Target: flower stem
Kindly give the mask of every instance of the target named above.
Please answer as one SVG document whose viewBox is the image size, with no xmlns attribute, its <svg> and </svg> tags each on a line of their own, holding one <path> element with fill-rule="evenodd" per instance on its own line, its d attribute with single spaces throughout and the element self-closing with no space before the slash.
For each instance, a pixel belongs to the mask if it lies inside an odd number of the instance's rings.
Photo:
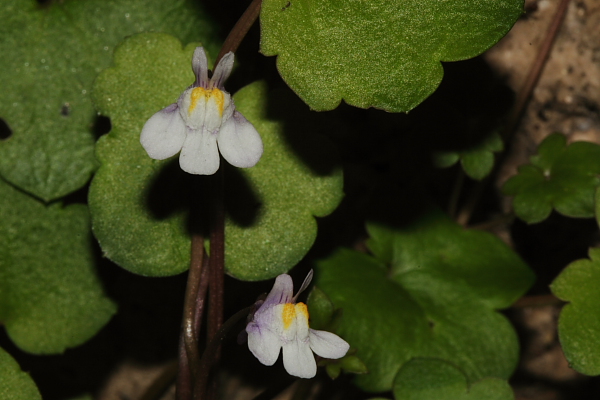
<svg viewBox="0 0 600 400">
<path fill-rule="evenodd" d="M 193 390 L 191 381 L 191 377 L 196 375 L 200 357 L 198 347 L 198 335 L 197 320 L 202 318 L 198 316 L 198 302 L 203 303 L 206 292 L 206 265 L 203 269 L 204 253 L 204 236 L 195 233 L 192 237 L 191 255 L 191 259 L 184 302 L 182 329 L 180 340 L 179 369 L 177 380 L 177 400 L 184 400 L 189 399 Z M 200 308 L 200 315 L 202 311 Z"/>
<path fill-rule="evenodd" d="M 221 345 L 223 341 L 234 326 L 241 320 L 246 317 L 254 309 L 254 304 L 241 310 L 228 319 L 218 331 L 209 343 L 203 354 L 199 364 L 198 373 L 195 378 L 197 388 L 201 388 L 206 387 L 206 383 L 212 368 L 216 361 Z M 193 400 L 204 400 L 204 393 L 200 390 L 195 390 Z"/>
<path fill-rule="evenodd" d="M 228 35 L 223 44 L 215 62 L 216 66 L 221 59 L 221 58 L 230 51 L 235 53 L 235 52 L 246 35 L 250 28 L 259 16 L 262 2 L 262 0 L 253 0 L 244 13 L 240 18 Z"/>
</svg>

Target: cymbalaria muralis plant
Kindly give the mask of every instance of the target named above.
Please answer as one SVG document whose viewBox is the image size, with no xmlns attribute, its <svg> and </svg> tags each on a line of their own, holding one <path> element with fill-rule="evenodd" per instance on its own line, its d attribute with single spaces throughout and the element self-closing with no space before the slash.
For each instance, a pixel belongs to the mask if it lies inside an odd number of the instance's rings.
<svg viewBox="0 0 600 400">
<path fill-rule="evenodd" d="M 325 397 L 419 399 L 444 398 L 513 399 L 508 381 L 520 360 L 516 329 L 500 310 L 510 307 L 532 287 L 536 276 L 517 251 L 494 234 L 473 227 L 456 210 L 474 205 L 463 183 L 482 188 L 496 177 L 509 136 L 497 134 L 510 105 L 497 102 L 498 92 L 482 94 L 458 61 L 476 57 L 502 39 L 523 12 L 522 0 L 439 1 L 435 0 L 390 1 L 256 0 L 216 6 L 190 0 L 67 0 L 63 1 L 7 0 L 1 5 L 0 120 L 0 320 L 5 332 L 0 351 L 0 398 L 24 400 L 94 396 L 99 388 L 66 383 L 27 360 L 39 355 L 81 354 L 89 349 L 124 349 L 132 342 L 154 348 L 160 357 L 177 359 L 176 377 L 163 383 L 175 386 L 177 400 L 218 399 L 225 381 L 236 375 L 251 388 L 268 388 L 263 397 L 301 379 L 292 389 Z M 533 157 L 494 196 L 514 196 L 514 209 L 487 209 L 474 216 L 482 225 L 499 212 L 533 225 L 559 214 L 567 218 L 594 218 L 600 209 L 600 145 L 574 142 L 557 133 L 543 140 Z M 559 331 L 565 354 L 574 369 L 589 375 L 600 375 L 597 285 L 600 280 L 600 254 L 591 247 L 588 259 L 573 260 L 551 285 L 554 295 L 569 303 L 561 313 Z M 110 333 L 131 322 L 127 313 L 147 307 L 151 322 L 132 331 L 146 339 L 127 341 Z M 85 356 L 103 368 L 116 369 L 118 351 L 101 351 L 103 359 Z M 293 281 L 309 274 L 294 296 Z M 462 92 L 446 82 L 460 82 L 468 97 L 459 98 Z M 227 25 L 230 18 L 241 18 L 234 27 Z M 240 345 L 230 339 L 239 331 Z M 307 301 L 297 299 L 306 289 Z"/>
</svg>

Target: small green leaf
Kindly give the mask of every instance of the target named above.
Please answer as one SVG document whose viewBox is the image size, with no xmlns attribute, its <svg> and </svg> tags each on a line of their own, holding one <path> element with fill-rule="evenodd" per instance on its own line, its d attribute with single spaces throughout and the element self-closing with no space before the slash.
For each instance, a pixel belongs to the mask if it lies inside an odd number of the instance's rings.
<svg viewBox="0 0 600 400">
<path fill-rule="evenodd" d="M 369 225 L 370 240 L 368 244 L 376 258 L 348 250 L 343 250 L 318 264 L 316 284 L 344 314 L 337 332 L 357 350 L 356 354 L 365 364 L 370 373 L 357 377 L 356 382 L 362 389 L 370 391 L 391 390 L 394 377 L 403 364 L 415 357 L 433 357 L 451 361 L 464 370 L 470 383 L 486 377 L 508 378 L 516 365 L 518 358 L 518 342 L 511 324 L 501 315 L 493 310 L 507 307 L 526 291 L 533 280 L 533 275 L 521 259 L 499 239 L 485 232 L 465 230 L 438 212 L 433 212 L 412 225 L 402 229 L 393 230 L 375 225 Z"/>
<path fill-rule="evenodd" d="M 194 46 L 182 47 L 179 41 L 167 35 L 144 34 L 130 37 L 115 52 L 115 66 L 102 73 L 96 81 L 95 96 L 99 109 L 113 120 L 113 130 L 98 141 L 97 152 L 101 166 L 92 183 L 89 198 L 95 234 L 106 256 L 128 270 L 142 275 L 161 276 L 179 273 L 188 269 L 190 255 L 189 212 L 192 207 L 204 210 L 191 196 L 210 189 L 210 178 L 187 175 L 179 169 L 178 157 L 162 161 L 151 160 L 139 143 L 139 135 L 146 120 L 159 110 L 174 102 L 185 88 L 194 81 L 190 60 Z M 320 126 L 314 114 L 310 114 L 302 103 L 279 92 L 269 92 L 265 84 L 255 83 L 241 90 L 234 96 L 236 107 L 256 128 L 261 135 L 264 146 L 264 155 L 255 167 L 247 169 L 226 169 L 226 204 L 229 217 L 226 223 L 226 268 L 228 273 L 240 279 L 249 280 L 267 279 L 289 270 L 304 256 L 314 241 L 317 229 L 315 216 L 323 216 L 333 211 L 343 196 L 341 170 L 335 166 L 337 162 L 336 150 L 323 138 L 314 134 Z"/>
<path fill-rule="evenodd" d="M 434 162 L 438 167 L 443 168 L 451 166 L 460 160 L 464 171 L 470 177 L 476 180 L 480 180 L 486 177 L 491 171 L 494 165 L 494 153 L 499 152 L 503 150 L 503 143 L 499 134 L 495 132 L 473 148 L 461 151 L 441 152 L 434 155 Z"/>
<path fill-rule="evenodd" d="M 334 109 L 343 100 L 351 105 L 364 108 L 374 107 L 393 112 L 409 111 L 420 103 L 436 89 L 442 79 L 443 69 L 440 61 L 455 61 L 474 57 L 495 44 L 512 26 L 522 12 L 523 0 L 481 0 L 476 2 L 423 0 L 392 1 L 386 0 L 354 1 L 264 0 L 261 12 L 261 50 L 266 56 L 278 55 L 277 67 L 284 80 L 312 109 L 321 111 Z"/>
<path fill-rule="evenodd" d="M 329 377 L 333 380 L 337 379 L 341 373 L 341 367 L 339 364 L 335 363 L 331 363 L 326 365 L 326 371 Z"/>
<path fill-rule="evenodd" d="M 594 216 L 594 193 L 600 182 L 600 148 L 597 144 L 586 142 L 576 142 L 567 146 L 565 137 L 560 134 L 552 134 L 540 144 L 537 155 L 531 158 L 531 164 L 520 167 L 518 174 L 507 181 L 503 188 L 504 194 L 515 196 L 513 202 L 514 211 L 518 217 L 529 223 L 541 222 L 549 216 L 553 208 L 561 214 L 571 217 L 581 217 L 588 218 Z"/>
<path fill-rule="evenodd" d="M 469 385 L 467 378 L 461 370 L 452 364 L 442 360 L 417 358 L 410 361 L 401 368 L 394 382 L 394 395 L 396 399 L 403 400 L 513 400 L 514 396 L 511 388 L 507 381 L 496 378 L 487 378 Z"/>
<path fill-rule="evenodd" d="M 0 29 L 0 87 L 0 116 L 10 127 L 13 136 L 0 142 L 0 174 L 12 184 L 46 201 L 61 197 L 81 187 L 89 180 L 97 165 L 93 152 L 96 135 L 94 125 L 97 116 L 90 98 L 93 80 L 101 70 L 109 65 L 113 49 L 124 37 L 147 30 L 166 31 L 186 41 L 208 38 L 213 26 L 192 0 L 104 0 L 50 1 L 40 8 L 40 2 L 35 0 L 4 0 L 0 11 L 0 19 L 3 25 Z"/>
<path fill-rule="evenodd" d="M 0 348 L 0 398 L 4 400 L 42 400 L 41 396 L 34 382 L 31 378 L 28 373 L 22 372 L 17 362 L 6 352 Z"/>
<path fill-rule="evenodd" d="M 357 374 L 364 374 L 368 372 L 367 368 L 363 361 L 355 355 L 347 355 L 341 359 L 339 363 L 342 368 L 345 372 Z"/>
<path fill-rule="evenodd" d="M 570 303 L 562 308 L 559 319 L 559 335 L 564 353 L 571 367 L 580 372 L 587 375 L 600 375 L 600 292 L 597 288 L 600 284 L 600 249 L 593 248 L 589 250 L 589 259 L 578 260 L 571 263 L 555 280 L 551 286 L 552 292 L 561 299 Z"/>
<path fill-rule="evenodd" d="M 0 281 L 0 318 L 14 343 L 27 352 L 42 354 L 61 353 L 67 348 L 82 344 L 96 334 L 106 323 L 115 312 L 115 305 L 104 295 L 101 283 L 96 275 L 94 250 L 87 207 L 80 205 L 63 206 L 57 203 L 47 207 L 36 200 L 0 180 Z"/>
</svg>

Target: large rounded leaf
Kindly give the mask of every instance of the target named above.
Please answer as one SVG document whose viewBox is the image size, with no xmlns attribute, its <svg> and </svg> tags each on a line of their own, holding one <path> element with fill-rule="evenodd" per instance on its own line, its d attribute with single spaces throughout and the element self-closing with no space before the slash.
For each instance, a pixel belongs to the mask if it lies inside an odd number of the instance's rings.
<svg viewBox="0 0 600 400">
<path fill-rule="evenodd" d="M 210 178 L 188 175 L 179 169 L 177 157 L 162 161 L 151 160 L 139 143 L 140 132 L 147 119 L 160 109 L 175 101 L 179 95 L 194 80 L 191 68 L 192 46 L 183 49 L 179 41 L 166 35 L 146 34 L 129 38 L 115 53 L 115 66 L 101 74 L 95 85 L 95 97 L 102 113 L 111 117 L 115 129 L 98 141 L 97 153 L 101 166 L 92 183 L 90 197 L 94 231 L 106 256 L 132 272 L 145 275 L 161 276 L 179 273 L 188 268 L 190 243 L 190 212 L 203 211 L 206 206 L 194 200 L 208 197 Z M 226 168 L 226 203 L 228 214 L 226 226 L 226 270 L 238 279 L 255 280 L 271 278 L 290 269 L 305 255 L 315 239 L 317 226 L 314 217 L 329 214 L 342 198 L 342 173 L 336 166 L 336 152 L 332 145 L 313 132 L 320 128 L 318 122 L 302 103 L 280 91 L 269 92 L 265 84 L 256 83 L 243 89 L 234 96 L 237 108 L 256 128 L 263 138 L 264 155 L 255 167 L 244 169 Z"/>
<path fill-rule="evenodd" d="M 124 37 L 143 31 L 153 30 L 169 32 L 186 41 L 208 39 L 213 26 L 193 0 L 88 0 L 44 2 L 43 8 L 37 0 L 3 0 L 0 10 L 0 72 L 0 116 L 10 127 L 12 135 L 9 139 L 0 141 L 0 175 L 16 186 L 46 201 L 58 198 L 78 189 L 88 182 L 97 165 L 93 152 L 96 135 L 94 125 L 97 116 L 90 98 L 93 80 L 101 70 L 109 65 L 113 49 Z"/>
<path fill-rule="evenodd" d="M 394 112 L 407 111 L 415 107 L 436 89 L 442 79 L 443 71 L 440 61 L 453 61 L 469 58 L 479 54 L 493 45 L 509 30 L 522 12 L 523 0 L 489 0 L 467 1 L 410 0 L 329 1 L 320 0 L 264 0 L 261 15 L 261 50 L 265 55 L 278 55 L 277 64 L 280 74 L 293 90 L 314 110 L 332 110 L 343 100 L 352 105 L 365 108 L 374 107 Z"/>
<path fill-rule="evenodd" d="M 73 205 L 64 207 L 60 204 L 46 206 L 0 180 L 0 292 L 0 318 L 13 342 L 25 351 L 42 354 L 61 353 L 67 348 L 82 344 L 96 334 L 106 323 L 116 310 L 115 305 L 104 295 L 101 283 L 96 275 L 94 250 L 87 207 L 83 205 Z"/>
<path fill-rule="evenodd" d="M 394 377 L 403 364 L 415 357 L 433 357 L 449 361 L 463 370 L 470 384 L 485 377 L 508 378 L 516 365 L 518 358 L 518 342 L 512 326 L 496 309 L 507 307 L 526 291 L 533 280 L 533 275 L 521 259 L 497 238 L 482 231 L 467 231 L 436 211 L 405 229 L 391 229 L 373 225 L 369 226 L 371 237 L 369 245 L 375 257 L 344 250 L 318 264 L 316 285 L 331 299 L 335 307 L 343 310 L 338 333 L 358 350 L 357 354 L 364 362 L 370 373 L 357 377 L 356 381 L 361 388 L 371 391 L 391 390 Z"/>
</svg>

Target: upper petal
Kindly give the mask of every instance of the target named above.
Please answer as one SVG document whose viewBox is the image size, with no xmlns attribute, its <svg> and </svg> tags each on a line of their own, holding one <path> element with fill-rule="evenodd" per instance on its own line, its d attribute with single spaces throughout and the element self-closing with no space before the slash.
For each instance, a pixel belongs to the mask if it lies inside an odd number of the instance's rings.
<svg viewBox="0 0 600 400">
<path fill-rule="evenodd" d="M 294 340 L 283 345 L 283 360 L 285 369 L 290 374 L 302 378 L 313 378 L 316 374 L 316 362 L 308 343 L 300 340 Z"/>
<path fill-rule="evenodd" d="M 266 326 L 253 322 L 247 324 L 246 331 L 248 334 L 248 346 L 253 355 L 263 364 L 269 366 L 274 364 L 278 357 L 282 345 L 278 336 L 274 333 Z"/>
<path fill-rule="evenodd" d="M 293 281 L 290 275 L 286 274 L 280 274 L 276 279 L 273 287 L 262 305 L 259 310 L 264 309 L 270 308 L 275 305 L 287 303 L 291 301 L 293 294 Z"/>
<path fill-rule="evenodd" d="M 233 67 L 234 61 L 234 54 L 230 51 L 222 57 L 215 69 L 209 84 L 209 88 L 216 87 L 223 90 L 224 81 L 228 78 L 231 73 Z"/>
<path fill-rule="evenodd" d="M 191 174 L 206 175 L 214 174 L 218 170 L 220 161 L 215 135 L 212 134 L 205 130 L 192 130 L 188 128 L 188 132 L 181 151 L 180 158 L 180 167 L 185 171 Z"/>
<path fill-rule="evenodd" d="M 220 152 L 227 161 L 234 166 L 242 168 L 246 168 L 254 166 L 261 158 L 263 151 L 263 146 L 261 137 L 252 124 L 244 117 L 239 112 L 235 111 L 231 118 L 223 122 L 218 137 L 218 143 Z"/>
<path fill-rule="evenodd" d="M 209 80 L 208 77 L 208 64 L 206 55 L 203 47 L 197 47 L 194 52 L 192 62 L 192 68 L 196 77 L 196 83 L 192 86 L 200 86 L 206 88 L 208 87 Z"/>
<path fill-rule="evenodd" d="M 172 104 L 156 113 L 145 123 L 140 136 L 140 142 L 148 154 L 151 158 L 160 160 L 165 159 L 174 155 L 180 151 L 186 137 L 186 129 L 185 124 L 178 110 L 177 104 Z"/>
<path fill-rule="evenodd" d="M 310 348 L 318 355 L 325 358 L 334 359 L 338 359 L 345 356 L 350 347 L 349 344 L 338 336 L 330 332 L 310 329 L 309 332 L 309 336 Z"/>
</svg>

